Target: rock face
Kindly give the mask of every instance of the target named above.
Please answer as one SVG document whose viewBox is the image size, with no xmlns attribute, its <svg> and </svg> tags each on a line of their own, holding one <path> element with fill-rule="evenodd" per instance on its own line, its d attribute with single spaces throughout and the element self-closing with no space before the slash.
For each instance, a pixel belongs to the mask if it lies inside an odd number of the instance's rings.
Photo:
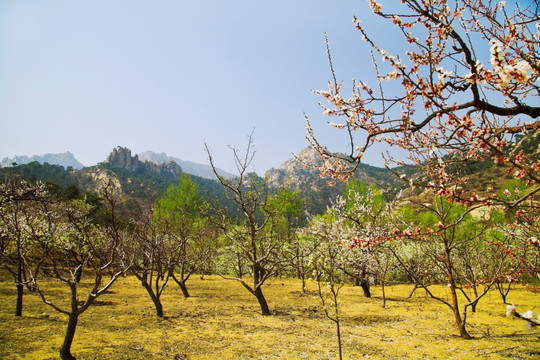
<svg viewBox="0 0 540 360">
<path fill-rule="evenodd" d="M 290 188 L 295 191 L 305 190 L 310 191 L 320 191 L 328 185 L 329 178 L 321 178 L 319 169 L 307 166 L 297 159 L 293 158 L 284 163 L 277 169 L 271 169 L 264 175 L 270 187 L 278 187 L 282 185 L 286 185 Z M 396 186 L 397 180 L 387 169 L 375 167 L 365 164 L 360 164 L 354 176 L 359 180 L 364 181 L 368 184 L 373 183 L 382 189 L 388 189 Z M 319 165 L 323 163 L 319 155 L 315 149 L 311 147 L 306 147 L 296 156 L 307 164 Z M 343 188 L 345 184 L 338 181 L 336 187 L 339 189 Z"/>
<path fill-rule="evenodd" d="M 282 185 L 288 185 L 293 190 L 297 191 L 306 187 L 316 190 L 316 185 L 318 178 L 319 170 L 305 165 L 296 158 L 292 158 L 283 163 L 278 169 L 272 168 L 266 172 L 265 177 L 270 187 L 278 187 Z M 318 165 L 322 163 L 315 149 L 311 147 L 306 147 L 297 156 L 303 161 L 309 164 L 313 164 Z"/>
<path fill-rule="evenodd" d="M 133 158 L 130 150 L 124 147 L 117 147 L 110 153 L 105 162 L 113 166 L 125 169 L 130 171 L 135 172 L 144 165 L 139 160 L 136 154 Z"/>
<path fill-rule="evenodd" d="M 182 168 L 174 161 L 170 160 L 165 163 L 156 163 L 145 161 L 140 161 L 137 155 L 132 156 L 131 150 L 124 147 L 116 147 L 109 155 L 104 163 L 106 163 L 114 167 L 125 169 L 135 173 L 143 171 L 148 171 L 170 178 L 177 178 L 182 172 Z"/>
<path fill-rule="evenodd" d="M 74 155 L 68 151 L 69 152 L 55 154 L 49 153 L 39 156 L 35 155 L 31 157 L 25 156 L 27 155 L 17 156 L 17 155 L 12 158 L 5 157 L 1 162 L 1 167 L 7 167 L 12 166 L 13 163 L 17 163 L 18 165 L 27 164 L 33 162 L 38 162 L 42 164 L 47 163 L 53 165 L 59 165 L 65 168 L 71 167 L 78 170 L 82 169 L 84 165 L 75 159 Z"/>
</svg>

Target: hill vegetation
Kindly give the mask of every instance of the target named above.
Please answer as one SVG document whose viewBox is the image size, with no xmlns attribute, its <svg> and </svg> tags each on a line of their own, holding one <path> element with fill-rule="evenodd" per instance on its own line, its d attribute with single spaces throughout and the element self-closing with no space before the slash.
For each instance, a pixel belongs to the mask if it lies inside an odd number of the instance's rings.
<svg viewBox="0 0 540 360">
<path fill-rule="evenodd" d="M 35 161 L 28 164 L 23 164 L 13 167 L 0 168 L 0 175 L 14 174 L 26 180 L 38 180 L 56 184 L 62 188 L 75 185 L 80 191 L 97 192 L 105 175 L 114 176 L 118 181 L 128 207 L 135 201 L 148 205 L 152 203 L 164 193 L 168 186 L 175 183 L 178 177 L 183 171 L 172 158 L 157 158 L 167 162 L 140 161 L 138 155 L 132 155 L 129 149 L 119 147 L 114 149 L 105 161 L 95 166 L 78 170 L 58 165 L 42 164 Z M 327 180 L 320 178 L 317 170 L 306 166 L 294 159 L 290 159 L 279 168 L 270 170 L 264 175 L 269 189 L 276 189 L 283 186 L 300 193 L 305 201 L 306 211 L 311 214 L 320 214 L 324 212 L 334 197 L 344 191 L 346 183 L 339 182 L 334 186 L 327 186 Z M 384 191 L 389 199 L 395 197 L 405 184 L 394 177 L 388 170 L 363 164 L 356 178 L 375 184 Z M 202 177 L 189 173 L 197 184 L 202 195 L 209 201 L 216 201 L 226 207 L 235 208 L 226 198 L 224 189 L 217 181 L 206 176 Z M 307 160 L 315 159 L 315 154 L 311 148 L 306 148 L 298 155 Z M 145 152 L 143 158 L 153 158 Z M 229 177 L 231 175 L 220 171 L 223 176 Z"/>
</svg>

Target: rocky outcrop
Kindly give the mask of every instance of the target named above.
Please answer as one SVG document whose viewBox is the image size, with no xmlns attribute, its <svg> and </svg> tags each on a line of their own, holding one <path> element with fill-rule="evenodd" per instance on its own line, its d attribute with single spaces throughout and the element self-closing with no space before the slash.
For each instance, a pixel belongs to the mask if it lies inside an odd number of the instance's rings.
<svg viewBox="0 0 540 360">
<path fill-rule="evenodd" d="M 296 157 L 289 160 L 284 163 L 277 169 L 271 169 L 264 175 L 270 187 L 277 187 L 286 185 L 293 190 L 297 191 L 301 190 L 314 191 L 320 191 L 328 185 L 329 178 L 321 178 L 319 169 L 315 167 L 309 167 L 304 164 L 320 165 L 322 162 L 318 153 L 313 147 L 306 147 Z M 364 181 L 369 184 L 373 183 L 382 189 L 387 189 L 399 186 L 399 182 L 387 169 L 375 167 L 365 164 L 360 164 L 354 176 L 358 179 Z M 345 184 L 338 181 L 336 185 L 338 189 L 343 188 Z"/>
<path fill-rule="evenodd" d="M 308 167 L 296 158 L 292 158 L 283 163 L 278 169 L 272 168 L 266 172 L 265 177 L 269 186 L 277 188 L 283 185 L 287 185 L 293 190 L 297 191 L 307 186 L 315 190 L 317 186 L 316 184 L 318 179 L 319 170 L 314 167 Z M 299 159 L 308 164 L 318 165 L 322 163 L 315 149 L 311 147 L 306 147 L 297 156 Z"/>
<path fill-rule="evenodd" d="M 139 168 L 143 167 L 143 164 L 138 158 L 136 154 L 134 157 L 131 154 L 131 150 L 124 147 L 116 147 L 108 156 L 105 162 L 112 166 L 128 170 L 134 172 L 136 172 Z"/>
<path fill-rule="evenodd" d="M 109 155 L 104 163 L 106 163 L 113 167 L 125 169 L 131 172 L 149 171 L 169 178 L 177 178 L 182 172 L 182 168 L 175 162 L 171 160 L 165 163 L 156 163 L 139 160 L 137 155 L 132 156 L 130 149 L 123 147 L 116 147 Z"/>
</svg>

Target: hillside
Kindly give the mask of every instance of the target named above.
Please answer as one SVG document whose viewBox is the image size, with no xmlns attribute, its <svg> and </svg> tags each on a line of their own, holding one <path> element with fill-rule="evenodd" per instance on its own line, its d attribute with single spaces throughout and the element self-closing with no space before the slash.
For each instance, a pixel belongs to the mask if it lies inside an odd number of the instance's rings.
<svg viewBox="0 0 540 360">
<path fill-rule="evenodd" d="M 97 193 L 112 179 L 114 187 L 121 196 L 121 201 L 118 205 L 121 212 L 129 213 L 140 207 L 148 206 L 163 194 L 170 185 L 176 183 L 179 175 L 184 173 L 181 167 L 175 162 L 171 160 L 165 163 L 155 163 L 141 160 L 137 155 L 132 155 L 131 150 L 124 147 L 117 147 L 111 151 L 106 160 L 98 165 L 78 170 L 48 163 L 42 164 L 35 162 L 9 167 L 0 167 L 0 177 L 18 176 L 27 180 L 39 180 L 50 183 L 56 191 L 67 196 L 80 196 Z M 189 175 L 197 185 L 200 193 L 203 198 L 225 209 L 232 218 L 236 215 L 236 206 L 226 199 L 224 188 L 217 181 L 193 175 Z"/>
<path fill-rule="evenodd" d="M 79 170 L 74 167 L 65 168 L 59 165 L 21 162 L 18 166 L 0 169 L 0 174 L 17 174 L 26 179 L 38 179 L 56 184 L 62 188 L 74 186 L 84 192 L 97 192 L 104 184 L 104 180 L 113 175 L 127 205 L 132 206 L 133 200 L 145 204 L 151 203 L 164 193 L 168 186 L 176 182 L 179 175 L 183 173 L 190 173 L 205 198 L 228 206 L 232 210 L 234 206 L 227 202 L 223 187 L 210 176 L 208 166 L 179 160 L 164 153 L 158 154 L 149 151 L 133 156 L 130 150 L 124 147 L 117 147 L 112 151 L 104 162 L 92 167 L 87 167 Z M 318 168 L 306 166 L 295 158 L 291 158 L 283 163 L 279 168 L 267 171 L 265 175 L 269 189 L 275 189 L 284 186 L 301 193 L 306 202 L 306 210 L 312 214 L 323 213 L 335 197 L 345 189 L 346 183 L 338 182 L 333 186 L 328 186 L 328 179 L 319 177 Z M 490 191 L 499 191 L 504 184 L 513 178 L 504 167 L 496 165 L 492 160 L 475 162 L 467 161 L 464 166 L 456 167 L 452 170 L 461 177 L 467 177 L 466 187 L 480 194 Z M 401 196 L 420 203 L 430 201 L 431 195 L 420 188 L 404 190 L 407 184 L 396 177 L 387 169 L 361 164 L 355 175 L 357 179 L 377 186 L 389 201 Z M 520 150 L 539 155 L 539 136 L 534 136 L 526 142 L 519 142 L 515 145 Z M 322 163 L 314 149 L 306 147 L 297 156 L 307 163 L 316 164 Z M 397 167 L 398 173 L 406 173 L 408 178 L 421 179 L 421 175 L 415 166 Z M 187 170 L 181 167 L 179 163 L 186 164 Z M 234 176 L 223 172 L 224 176 Z"/>
<path fill-rule="evenodd" d="M 303 192 L 309 204 L 309 211 L 313 213 L 320 213 L 324 212 L 331 201 L 337 195 L 342 193 L 346 186 L 346 183 L 338 181 L 334 186 L 328 186 L 328 178 L 320 178 L 318 169 L 313 167 L 308 167 L 296 159 L 292 158 L 283 163 L 278 169 L 271 169 L 264 174 L 270 188 L 275 188 L 284 185 L 295 191 Z M 394 198 L 404 186 L 404 183 L 398 179 L 386 169 L 372 166 L 365 164 L 361 164 L 355 174 L 355 178 L 368 184 L 374 184 L 385 192 L 388 198 Z M 310 147 L 306 147 L 297 156 L 304 162 L 310 164 L 319 165 L 322 163 L 316 150 Z"/>
</svg>

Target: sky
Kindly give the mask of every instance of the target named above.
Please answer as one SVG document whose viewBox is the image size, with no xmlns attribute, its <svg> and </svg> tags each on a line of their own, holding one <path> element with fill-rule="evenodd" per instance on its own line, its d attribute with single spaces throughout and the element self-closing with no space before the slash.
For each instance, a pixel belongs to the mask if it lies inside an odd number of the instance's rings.
<svg viewBox="0 0 540 360">
<path fill-rule="evenodd" d="M 102 162 L 116 146 L 128 147 L 133 154 L 147 151 L 162 152 L 184 160 L 208 164 L 207 144 L 217 167 L 236 173 L 231 146 L 244 152 L 249 134 L 253 133 L 255 155 L 252 169 L 260 174 L 273 167 L 277 167 L 307 146 L 304 114 L 308 115 L 322 143 L 332 151 L 343 151 L 347 142 L 345 134 L 329 127 L 318 104 L 321 99 L 311 90 L 326 89 L 331 78 L 323 33 L 328 33 L 338 80 L 350 85 L 353 78 L 371 76 L 372 67 L 369 49 L 352 23 L 355 14 L 374 35 L 389 38 L 389 25 L 372 15 L 366 0 L 196 0 L 107 0 L 85 1 L 61 0 L 0 0 L 0 158 L 18 155 L 39 155 L 69 151 L 87 167 Z M 365 155 L 363 162 L 382 167 L 380 152 L 376 149 Z"/>
<path fill-rule="evenodd" d="M 160 0 L 156 1 L 128 0 L 73 1 L 69 0 L 1 0 L 0 8 L 0 158 L 18 155 L 39 155 L 69 151 L 87 167 L 103 161 L 115 146 L 128 147 L 134 154 L 150 150 L 187 160 L 207 164 L 206 142 L 218 167 L 235 173 L 231 146 L 242 151 L 246 149 L 248 136 L 253 132 L 255 155 L 252 168 L 259 173 L 280 165 L 307 146 L 304 113 L 308 115 L 329 148 L 339 150 L 344 137 L 328 128 L 313 90 L 326 89 L 330 74 L 323 33 L 328 32 L 338 73 L 348 83 L 365 64 L 358 61 L 360 53 L 367 50 L 351 20 L 353 16 L 371 15 L 366 1 L 350 0 L 284 0 L 264 1 L 242 0 Z M 377 154 L 369 162 L 381 165 Z"/>
</svg>

